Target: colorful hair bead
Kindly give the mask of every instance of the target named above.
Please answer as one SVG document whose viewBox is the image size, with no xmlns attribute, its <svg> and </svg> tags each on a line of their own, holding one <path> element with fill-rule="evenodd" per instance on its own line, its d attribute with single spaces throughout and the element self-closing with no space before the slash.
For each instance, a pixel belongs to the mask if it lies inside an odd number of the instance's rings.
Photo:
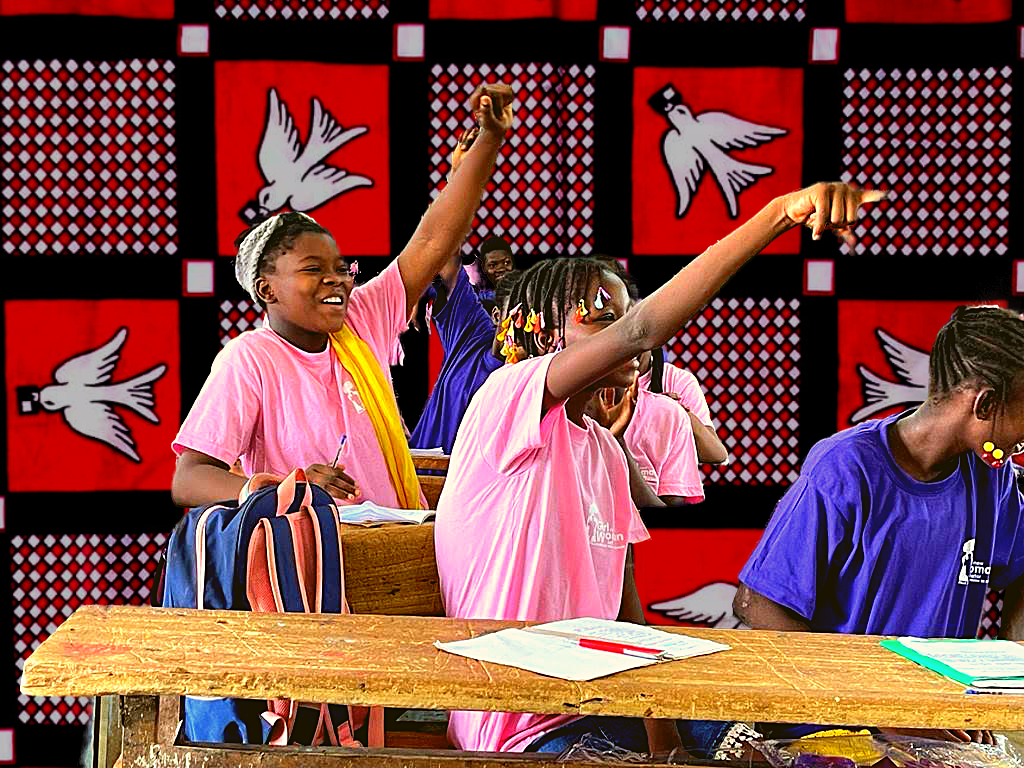
<svg viewBox="0 0 1024 768">
<path fill-rule="evenodd" d="M 531 310 L 528 315 L 525 322 L 524 329 L 523 329 L 525 333 L 531 333 L 535 331 L 537 320 L 537 315 Z"/>
<path fill-rule="evenodd" d="M 359 273 L 359 266 L 358 261 L 352 261 L 349 265 L 348 272 L 351 277 L 355 278 Z"/>
<path fill-rule="evenodd" d="M 577 324 L 582 323 L 583 319 L 589 315 L 589 311 L 586 307 L 585 299 L 580 299 L 574 314 L 574 320 Z"/>
<path fill-rule="evenodd" d="M 604 308 L 607 302 L 611 301 L 611 296 L 603 286 L 599 286 L 594 302 L 595 307 L 599 310 Z"/>
</svg>

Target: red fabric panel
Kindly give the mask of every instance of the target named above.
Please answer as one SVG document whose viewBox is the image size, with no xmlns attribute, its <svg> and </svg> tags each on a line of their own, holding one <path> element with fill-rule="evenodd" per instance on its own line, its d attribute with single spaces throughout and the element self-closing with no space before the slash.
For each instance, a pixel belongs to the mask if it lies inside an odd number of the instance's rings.
<svg viewBox="0 0 1024 768">
<path fill-rule="evenodd" d="M 428 350 L 428 392 L 432 391 L 436 383 L 444 361 L 444 352 L 441 344 L 439 334 L 433 328 L 429 337 Z"/>
<path fill-rule="evenodd" d="M 178 301 L 169 300 L 48 301 L 10 301 L 5 304 L 7 357 L 6 366 L 9 488 L 18 491 L 169 490 L 175 463 L 170 446 L 180 423 L 180 387 Z M 107 381 L 91 384 L 88 372 L 98 365 L 81 358 L 58 373 L 62 364 L 107 345 Z M 125 403 L 147 403 L 159 421 L 153 424 Z M 24 404 L 28 387 L 39 388 L 34 410 Z M 142 377 L 149 382 L 137 381 L 134 397 L 118 384 Z M 122 328 L 127 330 L 119 347 L 116 343 Z"/>
<path fill-rule="evenodd" d="M 761 530 L 735 529 L 651 529 L 651 540 L 634 545 L 635 575 L 638 591 L 648 623 L 655 624 L 715 626 L 731 628 L 738 622 L 732 615 L 731 604 L 740 571 L 760 538 Z"/>
<path fill-rule="evenodd" d="M 517 19 L 547 17 L 553 17 L 565 20 L 592 20 L 596 18 L 597 0 L 488 0 L 484 2 L 477 0 L 430 0 L 429 12 L 430 18 L 461 19 Z"/>
<path fill-rule="evenodd" d="M 934 23 L 947 23 L 951 24 L 1004 21 L 1012 18 L 1012 0 L 928 0 L 924 3 L 920 0 L 845 0 L 846 20 L 850 22 L 879 23 L 906 23 L 911 24 Z"/>
<path fill-rule="evenodd" d="M 698 254 L 725 235 L 775 197 L 801 187 L 803 139 L 803 71 L 799 69 L 765 68 L 637 68 L 634 73 L 633 203 L 633 250 L 635 254 Z M 772 136 L 757 146 L 733 149 L 720 146 L 733 131 L 722 125 L 721 113 L 769 129 L 783 129 L 786 134 Z M 741 171 L 749 165 L 771 168 L 771 173 L 759 176 L 737 195 L 738 207 L 733 216 L 719 185 L 725 183 L 726 171 Z M 682 178 L 693 164 L 694 151 L 707 160 L 692 193 L 692 201 L 681 218 L 678 214 L 679 201 L 673 177 Z M 675 128 L 664 110 L 652 106 L 648 100 L 657 99 L 670 87 L 691 113 Z M 797 253 L 800 234 L 795 230 L 780 237 L 765 249 L 764 253 Z M 754 130 L 752 125 L 739 133 Z"/>
<path fill-rule="evenodd" d="M 343 256 L 390 255 L 389 184 L 388 67 L 381 65 L 348 65 L 289 62 L 218 62 L 215 66 L 215 101 L 217 158 L 218 246 L 221 255 L 235 255 L 234 239 L 247 225 L 239 213 L 275 181 L 271 212 L 293 209 L 306 212 L 331 231 Z M 326 198 L 310 208 L 295 202 L 299 195 L 320 199 L 312 190 L 316 165 L 304 174 L 296 173 L 293 183 L 263 177 L 257 160 L 267 124 L 270 89 L 291 116 L 303 151 L 309 139 L 313 97 L 319 99 L 324 109 L 347 130 L 364 125 L 368 131 L 345 142 L 322 159 L 325 165 L 372 179 L 372 186 L 360 186 Z"/>
<path fill-rule="evenodd" d="M 111 16 L 137 18 L 172 19 L 174 15 L 174 0 L 0 0 L 0 15 L 39 15 L 48 14 L 73 15 Z"/>
</svg>

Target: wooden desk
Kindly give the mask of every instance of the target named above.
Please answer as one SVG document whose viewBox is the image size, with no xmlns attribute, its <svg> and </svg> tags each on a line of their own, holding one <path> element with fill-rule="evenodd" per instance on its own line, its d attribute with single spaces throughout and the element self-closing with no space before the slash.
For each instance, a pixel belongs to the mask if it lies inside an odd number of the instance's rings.
<svg viewBox="0 0 1024 768">
<path fill-rule="evenodd" d="M 548 678 L 514 668 L 477 662 L 438 651 L 432 642 L 460 639 L 522 623 L 397 616 L 269 614 L 127 607 L 84 606 L 37 649 L 25 664 L 22 690 L 29 695 L 124 695 L 125 766 L 181 766 L 185 752 L 231 752 L 230 761 L 205 765 L 277 766 L 276 762 L 238 760 L 250 751 L 173 746 L 174 723 L 158 723 L 156 696 L 183 694 L 262 698 L 271 697 L 377 706 L 724 720 L 756 720 L 876 726 L 1024 730 L 1024 696 L 964 696 L 961 687 L 879 647 L 877 637 L 685 628 L 686 633 L 729 643 L 732 651 L 629 671 L 603 679 L 579 683 Z M 443 765 L 435 755 L 402 755 L 404 766 Z M 355 753 L 377 760 L 387 750 Z M 306 761 L 306 766 L 342 764 Z"/>
<path fill-rule="evenodd" d="M 414 455 L 413 460 L 417 472 L 418 478 L 429 508 L 436 509 L 438 500 L 444 485 L 450 457 L 446 455 Z"/>
</svg>

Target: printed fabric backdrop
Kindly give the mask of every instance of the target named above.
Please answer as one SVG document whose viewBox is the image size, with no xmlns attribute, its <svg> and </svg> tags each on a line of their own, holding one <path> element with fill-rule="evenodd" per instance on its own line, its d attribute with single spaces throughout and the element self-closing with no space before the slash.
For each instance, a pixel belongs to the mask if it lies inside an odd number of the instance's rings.
<svg viewBox="0 0 1024 768">
<path fill-rule="evenodd" d="M 360 260 L 360 281 L 379 271 L 403 246 L 446 177 L 450 147 L 469 119 L 465 97 L 482 81 L 503 80 L 517 89 L 518 124 L 505 147 L 464 252 L 496 233 L 512 241 L 520 266 L 563 255 L 605 253 L 624 260 L 646 294 L 780 193 L 820 180 L 841 179 L 892 190 L 891 202 L 867 212 L 853 250 L 794 230 L 753 261 L 666 348 L 668 361 L 697 375 L 732 461 L 705 472 L 705 503 L 647 517 L 654 539 L 637 547 L 638 584 L 651 622 L 731 626 L 736 575 L 812 443 L 841 428 L 917 404 L 925 395 L 927 354 L 935 332 L 959 302 L 993 302 L 1019 309 L 1024 280 L 1014 246 L 1021 206 L 1013 204 L 1014 82 L 1023 53 L 1010 0 L 277 0 L 0 0 L 0 341 L 4 348 L 0 478 L 0 540 L 11 556 L 0 594 L 13 610 L 0 650 L 0 765 L 76 766 L 91 702 L 21 696 L 17 681 L 29 653 L 81 603 L 147 603 L 155 557 L 180 514 L 170 501 L 171 440 L 223 344 L 262 320 L 233 278 L 233 240 L 255 218 L 287 208 L 309 212 L 332 230 L 344 254 Z M 439 364 L 437 338 L 413 329 L 404 337 L 404 364 L 393 371 L 405 420 L 414 425 Z M 998 625 L 1000 597 L 992 593 L 978 633 L 992 637 Z"/>
</svg>

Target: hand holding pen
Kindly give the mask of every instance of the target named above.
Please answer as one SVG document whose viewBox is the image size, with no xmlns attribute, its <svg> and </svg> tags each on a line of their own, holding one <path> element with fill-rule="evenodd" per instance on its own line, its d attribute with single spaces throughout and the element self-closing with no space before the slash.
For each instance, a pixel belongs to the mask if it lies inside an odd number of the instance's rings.
<svg viewBox="0 0 1024 768">
<path fill-rule="evenodd" d="M 354 479 L 344 472 L 344 464 L 339 464 L 348 437 L 344 434 L 340 440 L 338 448 L 333 460 L 330 464 L 313 464 L 306 468 L 305 472 L 308 480 L 324 489 L 334 498 L 353 500 L 361 494 Z"/>
</svg>

